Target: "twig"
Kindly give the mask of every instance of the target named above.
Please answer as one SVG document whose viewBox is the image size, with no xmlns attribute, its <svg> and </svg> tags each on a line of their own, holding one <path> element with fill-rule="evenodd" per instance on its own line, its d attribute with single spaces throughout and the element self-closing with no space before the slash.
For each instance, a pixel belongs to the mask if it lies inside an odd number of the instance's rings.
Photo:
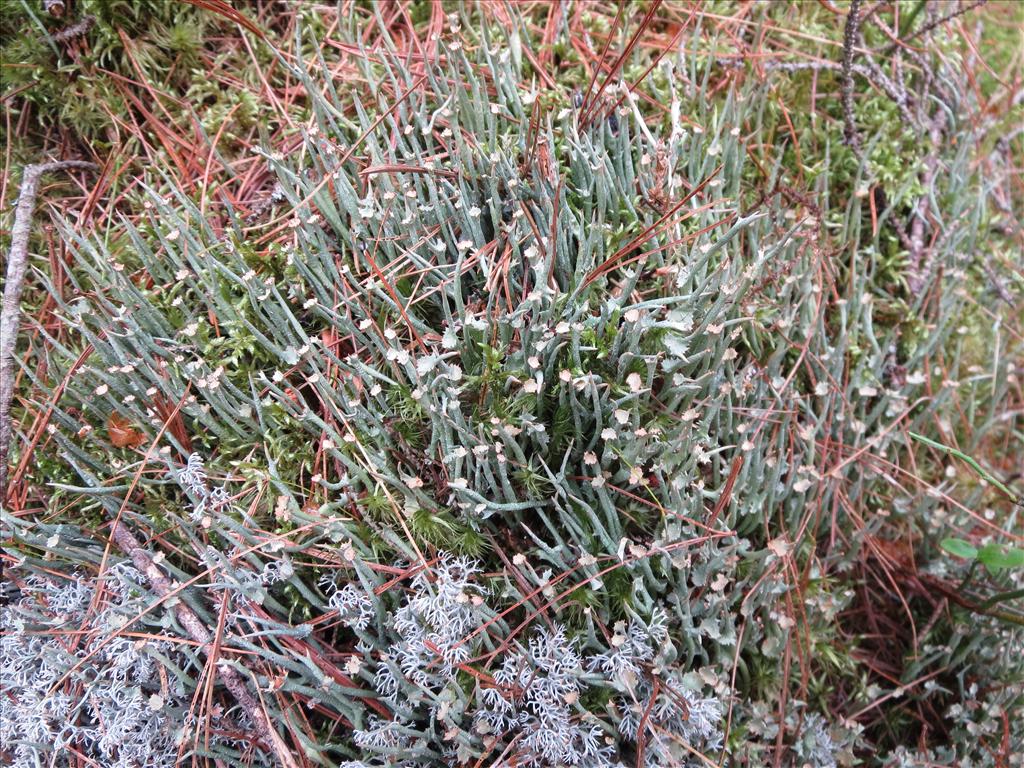
<svg viewBox="0 0 1024 768">
<path fill-rule="evenodd" d="M 249 215 L 246 220 L 248 224 L 254 223 L 268 210 L 276 204 L 282 202 L 285 198 L 284 189 L 280 182 L 276 182 L 273 188 L 268 196 L 254 204 Z"/>
<path fill-rule="evenodd" d="M 58 42 L 63 42 L 85 35 L 94 25 L 96 20 L 94 16 L 90 15 L 86 15 L 82 19 L 75 23 L 67 26 L 51 35 L 51 40 Z"/>
<path fill-rule="evenodd" d="M 72 169 L 93 170 L 97 167 L 92 163 L 80 161 L 59 161 L 25 166 L 11 233 L 11 246 L 8 256 L 6 278 L 0 315 L 0 503 L 5 503 L 7 496 L 8 456 L 12 429 L 10 413 L 14 384 L 13 357 L 20 318 L 20 301 L 23 284 L 28 264 L 28 245 L 34 206 L 41 176 L 47 172 Z"/>
<path fill-rule="evenodd" d="M 901 40 L 893 43 L 886 49 L 885 54 L 891 53 L 898 45 L 907 43 L 911 40 L 929 32 L 951 20 L 983 5 L 986 4 L 987 0 L 975 0 L 975 1 L 959 8 L 955 11 L 928 23 Z"/>
<path fill-rule="evenodd" d="M 973 595 L 968 595 L 959 590 L 952 588 L 940 579 L 922 573 L 917 575 L 917 579 L 922 586 L 934 590 L 946 598 L 951 602 L 974 613 L 989 616 L 1019 626 L 1024 626 L 1024 618 L 1019 613 L 998 608 L 998 602 L 1003 600 L 1012 599 L 1018 596 L 1016 591 L 995 596 L 996 602 L 992 604 L 992 598 L 980 603 L 976 602 Z"/>
<path fill-rule="evenodd" d="M 982 265 L 992 287 L 999 298 L 1012 308 L 1015 304 L 1014 298 L 1000 280 L 997 274 L 990 264 L 986 261 Z"/>
<path fill-rule="evenodd" d="M 907 125 L 914 125 L 915 121 L 909 110 L 907 95 L 900 80 L 900 85 L 888 77 L 869 54 L 865 59 L 867 64 L 863 66 L 854 66 L 852 71 L 865 74 L 868 80 L 874 80 L 889 97 L 895 103 Z M 899 69 L 897 56 L 894 60 L 894 68 Z"/>
<path fill-rule="evenodd" d="M 228 690 L 251 719 L 258 737 L 271 744 L 277 757 L 285 768 L 298 768 L 297 764 L 281 738 L 271 726 L 263 709 L 249 691 L 239 673 L 231 666 L 225 663 L 216 663 L 216 670 Z M 124 523 L 115 520 L 112 529 L 111 538 L 131 559 L 136 568 L 145 575 L 154 591 L 164 599 L 173 592 L 174 588 L 169 579 L 163 574 Z M 174 609 L 181 625 L 202 649 L 209 649 L 213 643 L 212 634 L 196 614 L 184 602 L 178 601 Z"/>
<path fill-rule="evenodd" d="M 844 140 L 847 145 L 859 151 L 860 145 L 860 138 L 856 128 L 853 110 L 853 69 L 855 50 L 859 36 L 861 0 L 851 0 L 845 27 L 842 57 L 842 69 L 843 77 L 841 89 L 842 104 L 844 116 Z"/>
<path fill-rule="evenodd" d="M 908 108 L 909 100 L 902 85 L 887 77 L 878 65 L 870 57 L 867 64 L 854 63 L 851 67 L 851 72 L 862 76 L 883 91 L 894 101 L 909 125 L 916 123 Z M 762 62 L 758 65 L 765 71 L 797 72 L 802 71 L 831 71 L 840 72 L 844 69 L 841 64 L 830 61 L 787 61 L 775 60 Z M 718 57 L 715 62 L 722 67 L 741 68 L 746 64 L 743 60 L 724 57 Z"/>
</svg>

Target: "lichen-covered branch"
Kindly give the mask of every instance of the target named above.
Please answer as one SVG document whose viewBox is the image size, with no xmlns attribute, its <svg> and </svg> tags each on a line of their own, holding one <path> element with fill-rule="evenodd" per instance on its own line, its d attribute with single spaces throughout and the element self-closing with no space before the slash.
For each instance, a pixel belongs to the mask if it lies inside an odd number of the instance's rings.
<svg viewBox="0 0 1024 768">
<path fill-rule="evenodd" d="M 6 277 L 0 321 L 0 504 L 6 500 L 9 446 L 12 432 L 10 410 L 13 397 L 14 373 L 13 357 L 20 316 L 20 299 L 28 263 L 28 245 L 31 228 L 32 215 L 41 177 L 47 172 L 78 169 L 91 170 L 97 168 L 94 164 L 82 161 L 61 161 L 25 166 L 11 234 L 11 247 L 8 256 Z"/>
<path fill-rule="evenodd" d="M 258 737 L 262 740 L 270 742 L 281 764 L 287 768 L 295 768 L 295 762 L 267 719 L 265 712 L 247 688 L 246 684 L 234 668 L 226 664 L 217 663 L 217 672 L 227 689 L 252 720 Z M 113 540 L 124 553 L 130 557 L 134 565 L 148 580 L 154 591 L 162 597 L 170 596 L 174 590 L 172 583 L 160 570 L 148 553 L 123 523 L 118 521 L 113 524 L 111 535 Z M 186 605 L 179 601 L 174 608 L 178 620 L 192 639 L 204 649 L 208 649 L 214 642 L 212 633 L 195 613 Z"/>
</svg>

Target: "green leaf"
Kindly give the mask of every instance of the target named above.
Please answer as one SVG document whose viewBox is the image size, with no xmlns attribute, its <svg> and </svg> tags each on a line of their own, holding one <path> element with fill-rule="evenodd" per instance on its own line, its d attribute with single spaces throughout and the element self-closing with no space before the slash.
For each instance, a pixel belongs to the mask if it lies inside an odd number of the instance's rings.
<svg viewBox="0 0 1024 768">
<path fill-rule="evenodd" d="M 940 546 L 948 553 L 961 558 L 972 560 L 978 556 L 978 550 L 965 540 L 956 538 L 947 538 L 940 542 Z"/>
<path fill-rule="evenodd" d="M 988 568 L 992 570 L 1019 568 L 1024 567 L 1024 550 L 1012 547 L 1005 550 L 998 544 L 988 544 L 977 553 L 978 560 Z"/>
</svg>

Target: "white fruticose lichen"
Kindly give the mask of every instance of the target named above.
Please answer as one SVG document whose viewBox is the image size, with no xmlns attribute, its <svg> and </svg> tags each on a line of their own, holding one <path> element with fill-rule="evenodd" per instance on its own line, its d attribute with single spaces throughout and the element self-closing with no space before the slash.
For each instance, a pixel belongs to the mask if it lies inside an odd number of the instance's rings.
<svg viewBox="0 0 1024 768">
<path fill-rule="evenodd" d="M 223 486 L 210 489 L 203 456 L 195 451 L 188 458 L 184 467 L 173 474 L 182 489 L 186 491 L 192 501 L 193 507 L 189 517 L 195 522 L 208 512 L 216 512 L 226 507 L 230 501 L 230 495 Z"/>
<path fill-rule="evenodd" d="M 468 558 L 445 555 L 430 571 L 424 570 L 415 576 L 410 585 L 411 592 L 404 605 L 392 615 L 391 624 L 400 639 L 389 647 L 387 655 L 395 664 L 382 664 L 378 669 L 374 685 L 383 697 L 394 699 L 400 687 L 399 676 L 427 689 L 441 689 L 453 679 L 459 666 L 469 659 L 472 646 L 465 637 L 479 626 L 483 615 L 479 599 L 479 591 L 472 581 L 481 568 Z"/>
<path fill-rule="evenodd" d="M 104 581 L 78 576 L 66 582 L 31 575 L 24 581 L 20 597 L 0 609 L 0 623 L 5 629 L 0 645 L 0 740 L 18 768 L 72 765 L 71 755 L 81 754 L 91 763 L 115 768 L 168 767 L 178 764 L 179 751 L 189 749 L 181 725 L 190 708 L 191 697 L 170 665 L 186 666 L 188 662 L 172 641 L 155 637 L 118 634 L 145 607 L 141 598 L 148 595 L 141 574 L 128 563 L 111 566 Z M 90 604 L 98 588 L 110 595 L 110 601 L 96 612 L 90 612 Z"/>
<path fill-rule="evenodd" d="M 516 766 L 619 766 L 620 749 L 643 747 L 645 766 L 688 765 L 694 749 L 713 753 L 722 747 L 723 705 L 715 698 L 704 698 L 684 684 L 680 669 L 650 671 L 670 643 L 665 612 L 656 611 L 649 621 L 620 622 L 605 651 L 586 655 L 564 627 L 557 624 L 535 630 L 525 645 L 516 644 L 496 657 L 488 677 L 478 677 L 473 695 L 467 699 L 457 673 L 480 653 L 480 634 L 490 625 L 482 589 L 475 583 L 481 567 L 472 560 L 442 553 L 433 567 L 422 569 L 411 579 L 398 609 L 378 618 L 365 591 L 352 583 L 333 593 L 328 602 L 346 625 L 368 638 L 382 631 L 396 636 L 386 653 L 375 653 L 372 646 L 361 642 L 356 649 L 377 666 L 373 678 L 378 694 L 392 705 L 394 720 L 371 716 L 352 736 L 357 749 L 383 757 L 415 747 L 424 713 L 450 738 L 468 740 L 460 754 L 458 744 L 436 744 L 447 758 L 513 747 Z M 619 692 L 609 710 L 589 711 L 580 700 L 593 685 Z M 522 568 L 527 562 L 517 554 L 513 561 Z M 611 711 L 617 715 L 618 727 L 606 717 Z"/>
</svg>

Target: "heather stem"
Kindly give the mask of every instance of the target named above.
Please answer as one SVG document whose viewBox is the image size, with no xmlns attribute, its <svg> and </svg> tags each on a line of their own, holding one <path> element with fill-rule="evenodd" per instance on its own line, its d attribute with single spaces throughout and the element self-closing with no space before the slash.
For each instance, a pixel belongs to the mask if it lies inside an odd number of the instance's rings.
<svg viewBox="0 0 1024 768">
<path fill-rule="evenodd" d="M 841 95 L 844 118 L 844 139 L 847 145 L 859 151 L 860 145 L 860 138 L 856 128 L 853 109 L 853 69 L 855 54 L 855 49 L 859 36 L 861 0 L 852 0 L 847 17 L 844 35 L 842 64 L 843 78 L 841 89 Z"/>
</svg>

